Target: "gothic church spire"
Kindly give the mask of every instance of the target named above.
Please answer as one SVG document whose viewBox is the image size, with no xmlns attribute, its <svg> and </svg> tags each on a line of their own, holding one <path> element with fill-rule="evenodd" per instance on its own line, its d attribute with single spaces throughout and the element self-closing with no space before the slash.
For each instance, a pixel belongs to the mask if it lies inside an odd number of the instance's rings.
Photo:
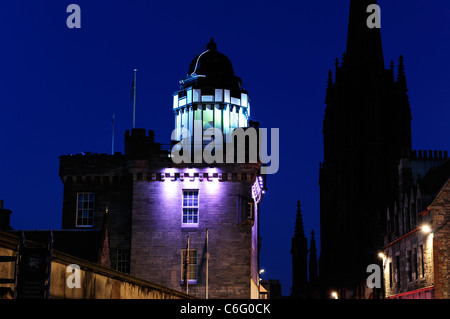
<svg viewBox="0 0 450 319">
<path fill-rule="evenodd" d="M 348 68 L 352 69 L 356 68 L 357 69 L 361 68 L 373 70 L 384 70 L 384 61 L 382 48 L 381 33 L 379 28 L 370 28 L 367 23 L 368 18 L 374 13 L 367 8 L 372 4 L 377 4 L 377 0 L 350 0 L 350 9 L 347 44 L 347 48 L 344 62 Z"/>
</svg>

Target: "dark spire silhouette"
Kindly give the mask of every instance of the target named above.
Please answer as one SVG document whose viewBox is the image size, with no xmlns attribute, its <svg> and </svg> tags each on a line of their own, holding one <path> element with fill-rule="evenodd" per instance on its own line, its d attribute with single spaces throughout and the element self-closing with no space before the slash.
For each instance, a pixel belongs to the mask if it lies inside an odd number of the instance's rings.
<svg viewBox="0 0 450 319">
<path fill-rule="evenodd" d="M 329 70 L 328 75 L 327 84 L 326 97 L 325 102 L 327 105 L 329 101 L 332 93 L 333 83 L 333 75 L 331 70 Z"/>
<path fill-rule="evenodd" d="M 305 238 L 306 239 L 304 231 L 303 220 L 302 221 L 301 205 L 299 200 L 298 199 L 297 206 L 297 211 L 295 228 L 294 237 L 296 239 L 301 239 Z"/>
<path fill-rule="evenodd" d="M 399 88 L 403 93 L 408 91 L 406 83 L 406 79 L 404 61 L 404 57 L 401 55 L 400 54 L 399 61 L 397 79 L 397 84 Z"/>
<path fill-rule="evenodd" d="M 297 203 L 297 211 L 295 229 L 294 235 L 292 239 L 291 249 L 292 259 L 293 284 L 292 291 L 292 296 L 295 298 L 306 298 L 308 292 L 307 257 L 308 252 L 307 245 L 307 240 L 305 236 L 303 223 L 301 211 L 301 205 L 299 200 Z"/>
<path fill-rule="evenodd" d="M 377 4 L 377 0 L 350 0 L 350 11 L 348 31 L 347 46 L 344 63 L 349 68 L 363 68 L 367 70 L 373 70 L 384 71 L 384 61 L 382 47 L 381 33 L 379 28 L 369 28 L 367 25 L 367 20 L 371 13 L 367 11 L 368 6 L 372 4 Z"/>
<path fill-rule="evenodd" d="M 311 235 L 311 239 L 309 253 L 310 251 L 309 262 L 309 281 L 310 283 L 314 283 L 318 280 L 318 275 L 317 252 L 315 239 L 314 230 L 312 230 Z"/>
<path fill-rule="evenodd" d="M 98 254 L 98 258 L 97 262 L 102 266 L 107 268 L 111 268 L 110 252 L 109 237 L 109 211 L 107 206 L 103 215 L 103 220 L 101 238 Z"/>
</svg>

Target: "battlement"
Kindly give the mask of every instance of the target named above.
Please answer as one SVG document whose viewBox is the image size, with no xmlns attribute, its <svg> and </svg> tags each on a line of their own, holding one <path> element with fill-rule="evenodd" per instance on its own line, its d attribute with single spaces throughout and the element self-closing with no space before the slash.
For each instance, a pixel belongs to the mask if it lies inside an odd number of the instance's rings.
<svg viewBox="0 0 450 319">
<path fill-rule="evenodd" d="M 155 143 L 155 134 L 153 130 L 148 130 L 148 134 L 145 129 L 131 129 L 131 135 L 129 129 L 125 133 L 125 155 L 126 155 L 132 158 L 146 159 L 151 157 L 160 158 L 161 156 L 167 158 L 169 153 L 167 149 L 167 145 L 163 145 L 160 143 Z"/>
<path fill-rule="evenodd" d="M 448 157 L 448 151 L 436 150 L 414 150 L 412 151 L 411 152 L 411 158 L 414 159 L 423 159 L 436 160 L 440 160 L 447 159 Z"/>
</svg>

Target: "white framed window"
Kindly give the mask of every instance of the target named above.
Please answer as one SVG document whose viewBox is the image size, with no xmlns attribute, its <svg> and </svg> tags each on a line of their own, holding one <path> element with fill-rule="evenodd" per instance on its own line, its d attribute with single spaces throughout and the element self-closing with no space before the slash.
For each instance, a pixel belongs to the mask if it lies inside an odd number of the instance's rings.
<svg viewBox="0 0 450 319">
<path fill-rule="evenodd" d="M 93 193 L 77 193 L 77 206 L 76 227 L 93 227 L 94 207 L 95 194 Z"/>
<path fill-rule="evenodd" d="M 118 248 L 117 251 L 117 270 L 126 273 L 130 274 L 130 249 L 126 248 Z"/>
<path fill-rule="evenodd" d="M 198 189 L 196 190 L 183 190 L 182 201 L 182 226 L 198 226 L 199 214 L 199 193 Z"/>
<path fill-rule="evenodd" d="M 188 279 L 188 283 L 192 283 L 193 284 L 197 283 L 197 274 L 198 266 L 197 249 L 189 249 L 189 253 L 188 256 L 186 255 L 187 249 L 182 249 L 181 254 L 181 263 L 182 265 L 181 270 L 182 282 L 185 283 L 186 277 L 186 275 Z"/>
</svg>

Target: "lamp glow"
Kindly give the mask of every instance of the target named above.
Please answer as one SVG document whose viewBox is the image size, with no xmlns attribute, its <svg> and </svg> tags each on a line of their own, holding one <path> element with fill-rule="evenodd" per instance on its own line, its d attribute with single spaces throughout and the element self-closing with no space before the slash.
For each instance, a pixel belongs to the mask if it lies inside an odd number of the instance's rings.
<svg viewBox="0 0 450 319">
<path fill-rule="evenodd" d="M 424 233 L 430 233 L 431 231 L 431 227 L 428 225 L 422 225 L 422 226 L 421 228 Z"/>
<path fill-rule="evenodd" d="M 332 291 L 334 292 L 331 292 L 331 297 L 334 299 L 338 299 L 338 295 L 336 291 Z"/>
</svg>

